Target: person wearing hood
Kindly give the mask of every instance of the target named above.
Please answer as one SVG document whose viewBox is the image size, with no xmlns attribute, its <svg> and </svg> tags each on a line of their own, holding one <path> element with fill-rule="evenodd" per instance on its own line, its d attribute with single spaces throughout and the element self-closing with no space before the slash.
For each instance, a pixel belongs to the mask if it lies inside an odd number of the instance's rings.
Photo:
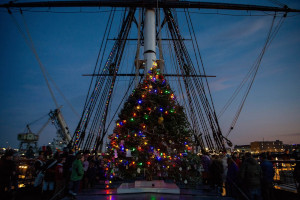
<svg viewBox="0 0 300 200">
<path fill-rule="evenodd" d="M 247 152 L 245 155 L 245 159 L 240 169 L 239 175 L 240 179 L 243 184 L 245 191 L 247 195 L 250 200 L 261 200 L 261 185 L 262 171 L 260 166 L 256 160 L 252 157 L 251 153 Z"/>
<path fill-rule="evenodd" d="M 82 180 L 84 173 L 83 165 L 84 157 L 80 154 L 82 153 L 77 153 L 76 158 L 72 165 L 72 171 L 70 181 L 71 179 L 71 185 L 70 183 L 71 189 L 70 187 L 69 193 L 74 196 L 76 196 L 79 190 L 80 185 L 80 181 Z"/>
</svg>

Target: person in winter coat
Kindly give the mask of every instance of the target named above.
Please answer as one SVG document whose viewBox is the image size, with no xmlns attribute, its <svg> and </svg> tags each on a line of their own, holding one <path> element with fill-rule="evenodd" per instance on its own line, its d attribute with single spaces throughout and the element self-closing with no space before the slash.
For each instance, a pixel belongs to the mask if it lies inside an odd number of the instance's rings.
<svg viewBox="0 0 300 200">
<path fill-rule="evenodd" d="M 36 176 L 43 168 L 44 170 L 45 164 L 45 162 L 44 153 L 45 152 L 41 151 L 40 150 L 39 155 L 34 164 L 35 172 Z"/>
<path fill-rule="evenodd" d="M 209 174 L 209 167 L 211 163 L 211 160 L 208 154 L 205 150 L 202 150 L 203 155 L 202 155 L 201 159 L 203 168 L 202 174 L 203 184 L 208 184 Z"/>
<path fill-rule="evenodd" d="M 92 161 L 90 161 L 89 167 L 87 171 L 87 175 L 86 173 L 88 180 L 89 184 L 91 185 L 88 185 L 92 188 L 93 188 L 96 182 L 97 170 L 94 162 Z"/>
<path fill-rule="evenodd" d="M 217 192 L 222 192 L 221 189 L 223 184 L 223 180 L 222 176 L 224 172 L 224 168 L 222 162 L 222 160 L 218 157 L 220 156 L 214 156 L 212 160 L 211 165 L 209 167 L 209 178 L 210 184 L 212 188 L 215 188 L 219 191 Z"/>
<path fill-rule="evenodd" d="M 65 181 L 63 174 L 63 166 L 65 161 L 65 157 L 64 156 L 60 156 L 58 159 L 58 162 L 55 169 L 55 194 L 59 196 L 57 197 L 61 197 L 61 194 L 63 187 L 64 189 Z"/>
<path fill-rule="evenodd" d="M 262 195 L 264 200 L 270 200 L 274 199 L 272 197 L 273 179 L 275 174 L 275 169 L 274 171 L 273 165 L 268 159 L 267 161 L 267 156 L 266 154 L 262 154 L 261 157 L 261 164 L 260 164 L 262 171 Z"/>
<path fill-rule="evenodd" d="M 57 160 L 53 158 L 52 159 L 52 155 L 49 155 L 49 160 L 46 162 L 45 167 L 43 171 L 45 172 L 43 186 L 43 199 L 47 199 L 51 197 L 54 193 L 55 179 L 55 170 L 57 162 Z"/>
<path fill-rule="evenodd" d="M 232 154 L 232 158 L 234 162 L 235 162 L 239 169 L 241 167 L 241 163 L 242 165 L 240 158 L 239 160 L 239 156 L 237 152 L 235 152 Z"/>
<path fill-rule="evenodd" d="M 262 173 L 260 165 L 257 162 L 248 151 L 245 155 L 245 159 L 241 166 L 239 176 L 241 181 L 244 185 L 244 189 L 250 200 L 260 200 L 261 198 L 261 183 Z"/>
<path fill-rule="evenodd" d="M 80 185 L 80 181 L 82 180 L 84 173 L 83 164 L 84 158 L 79 152 L 76 156 L 76 158 L 72 165 L 72 171 L 70 180 L 71 180 L 70 188 L 69 193 L 74 196 L 78 193 Z"/>
<path fill-rule="evenodd" d="M 227 160 L 228 164 L 228 168 L 226 180 L 226 195 L 228 196 L 235 197 L 233 198 L 237 197 L 237 190 L 236 186 L 238 182 L 238 173 L 239 169 L 237 165 L 233 159 L 232 158 L 228 158 Z"/>
<path fill-rule="evenodd" d="M 63 174 L 65 181 L 66 185 L 65 190 L 66 195 L 68 193 L 70 188 L 71 188 L 71 181 L 72 165 L 74 161 L 77 158 L 73 155 L 73 151 L 71 149 L 65 148 L 64 156 L 66 157 L 66 160 L 64 164 L 63 165 Z"/>
</svg>

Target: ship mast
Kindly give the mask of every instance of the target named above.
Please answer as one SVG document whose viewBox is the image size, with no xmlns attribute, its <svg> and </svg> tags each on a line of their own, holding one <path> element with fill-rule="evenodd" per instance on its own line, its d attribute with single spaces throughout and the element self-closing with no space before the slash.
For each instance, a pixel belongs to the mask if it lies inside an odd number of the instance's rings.
<svg viewBox="0 0 300 200">
<path fill-rule="evenodd" d="M 150 69 L 153 65 L 153 62 L 156 61 L 156 35 L 155 16 L 155 11 L 152 7 L 151 9 L 147 8 L 145 14 L 145 19 L 144 38 L 144 52 L 145 68 L 144 72 L 146 76 L 146 74 Z"/>
</svg>

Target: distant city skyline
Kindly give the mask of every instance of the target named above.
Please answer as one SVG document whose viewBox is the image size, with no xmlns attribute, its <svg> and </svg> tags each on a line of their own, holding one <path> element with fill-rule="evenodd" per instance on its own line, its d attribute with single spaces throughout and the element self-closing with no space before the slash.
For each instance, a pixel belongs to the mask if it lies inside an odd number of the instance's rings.
<svg viewBox="0 0 300 200">
<path fill-rule="evenodd" d="M 300 36 L 300 14 L 289 13 L 276 37 L 267 50 L 264 56 L 256 78 L 237 123 L 228 138 L 236 145 L 249 144 L 253 141 L 270 141 L 281 140 L 285 144 L 300 144 L 300 138 Z M 40 58 L 47 71 L 80 116 L 81 114 L 90 82 L 90 78 L 81 75 L 92 73 L 96 60 L 104 30 L 109 14 L 109 8 L 93 9 L 67 8 L 52 9 L 42 12 L 34 12 L 35 9 L 24 9 L 23 15 Z M 213 78 L 208 78 L 217 115 L 218 114 L 245 76 L 257 58 L 262 48 L 274 16 L 259 12 L 219 11 L 216 15 L 214 10 L 190 10 L 197 38 L 204 63 L 206 74 L 217 76 Z M 6 9 L 0 9 L 0 93 L 1 97 L 0 124 L 0 148 L 10 144 L 14 148 L 18 147 L 17 134 L 24 132 L 27 124 L 31 123 L 31 130 L 36 133 L 47 122 L 47 117 L 35 121 L 56 108 L 53 102 L 33 53 L 30 49 L 15 23 L 13 16 L 19 24 L 22 31 L 26 32 L 24 21 L 18 10 L 10 16 Z M 54 88 L 59 105 L 63 105 L 62 111 L 72 136 L 80 118 L 67 104 Z M 226 135 L 241 100 L 240 96 L 219 119 L 223 134 Z M 55 135 L 56 129 L 50 123 L 40 135 L 39 146 L 47 145 Z M 136 44 L 130 40 L 126 53 L 126 57 L 134 57 Z M 184 37 L 189 38 L 188 29 L 182 18 L 178 18 Z M 287 1 L 288 7 L 300 9 L 300 1 Z M 122 80 L 116 86 L 121 90 L 129 84 Z M 133 63 L 122 62 L 123 67 L 127 68 L 132 67 Z M 112 31 L 118 32 L 118 21 L 113 26 Z M 260 1 L 250 1 L 245 3 L 263 3 Z M 73 13 L 64 13 L 59 11 L 77 11 Z M 242 3 L 242 2 L 236 0 L 227 2 Z M 179 12 L 177 16 L 183 16 L 184 12 Z M 269 2 L 263 2 L 267 5 L 275 5 Z M 115 95 L 119 98 L 120 94 L 116 91 Z M 166 59 L 171 56 L 166 52 Z M 169 78 L 170 83 L 176 79 Z M 192 45 L 187 45 L 190 51 Z M 173 88 L 176 94 L 178 88 Z M 172 62 L 165 62 L 170 66 Z"/>
</svg>

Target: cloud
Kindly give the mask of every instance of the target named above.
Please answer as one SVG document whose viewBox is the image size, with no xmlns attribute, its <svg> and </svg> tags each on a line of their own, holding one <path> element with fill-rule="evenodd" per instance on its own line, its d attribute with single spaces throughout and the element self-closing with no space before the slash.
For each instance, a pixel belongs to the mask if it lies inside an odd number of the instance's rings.
<svg viewBox="0 0 300 200">
<path fill-rule="evenodd" d="M 292 133 L 282 134 L 278 134 L 278 136 L 289 136 L 293 137 L 297 136 L 300 137 L 300 132 L 298 133 Z"/>
<path fill-rule="evenodd" d="M 201 49 L 207 49 L 216 48 L 221 49 L 229 47 L 234 47 L 238 48 L 247 46 L 249 47 L 255 43 L 260 40 L 264 40 L 271 23 L 271 18 L 251 18 L 247 17 L 238 21 L 232 20 L 226 20 L 221 24 L 215 25 L 205 25 L 205 32 L 200 30 L 197 34 L 197 38 L 201 39 L 200 45 Z"/>
<path fill-rule="evenodd" d="M 240 21 L 229 26 L 228 30 L 223 33 L 224 37 L 231 38 L 236 40 L 238 38 L 243 38 L 255 35 L 266 27 L 268 23 L 266 19 L 254 20 L 254 21 L 248 18 L 247 19 Z"/>
<path fill-rule="evenodd" d="M 222 78 L 220 79 L 219 79 L 215 81 L 213 81 L 210 85 L 210 89 L 212 89 L 214 91 L 219 91 L 232 87 L 233 85 L 227 83 L 228 80 L 231 80 L 228 78 Z"/>
</svg>

